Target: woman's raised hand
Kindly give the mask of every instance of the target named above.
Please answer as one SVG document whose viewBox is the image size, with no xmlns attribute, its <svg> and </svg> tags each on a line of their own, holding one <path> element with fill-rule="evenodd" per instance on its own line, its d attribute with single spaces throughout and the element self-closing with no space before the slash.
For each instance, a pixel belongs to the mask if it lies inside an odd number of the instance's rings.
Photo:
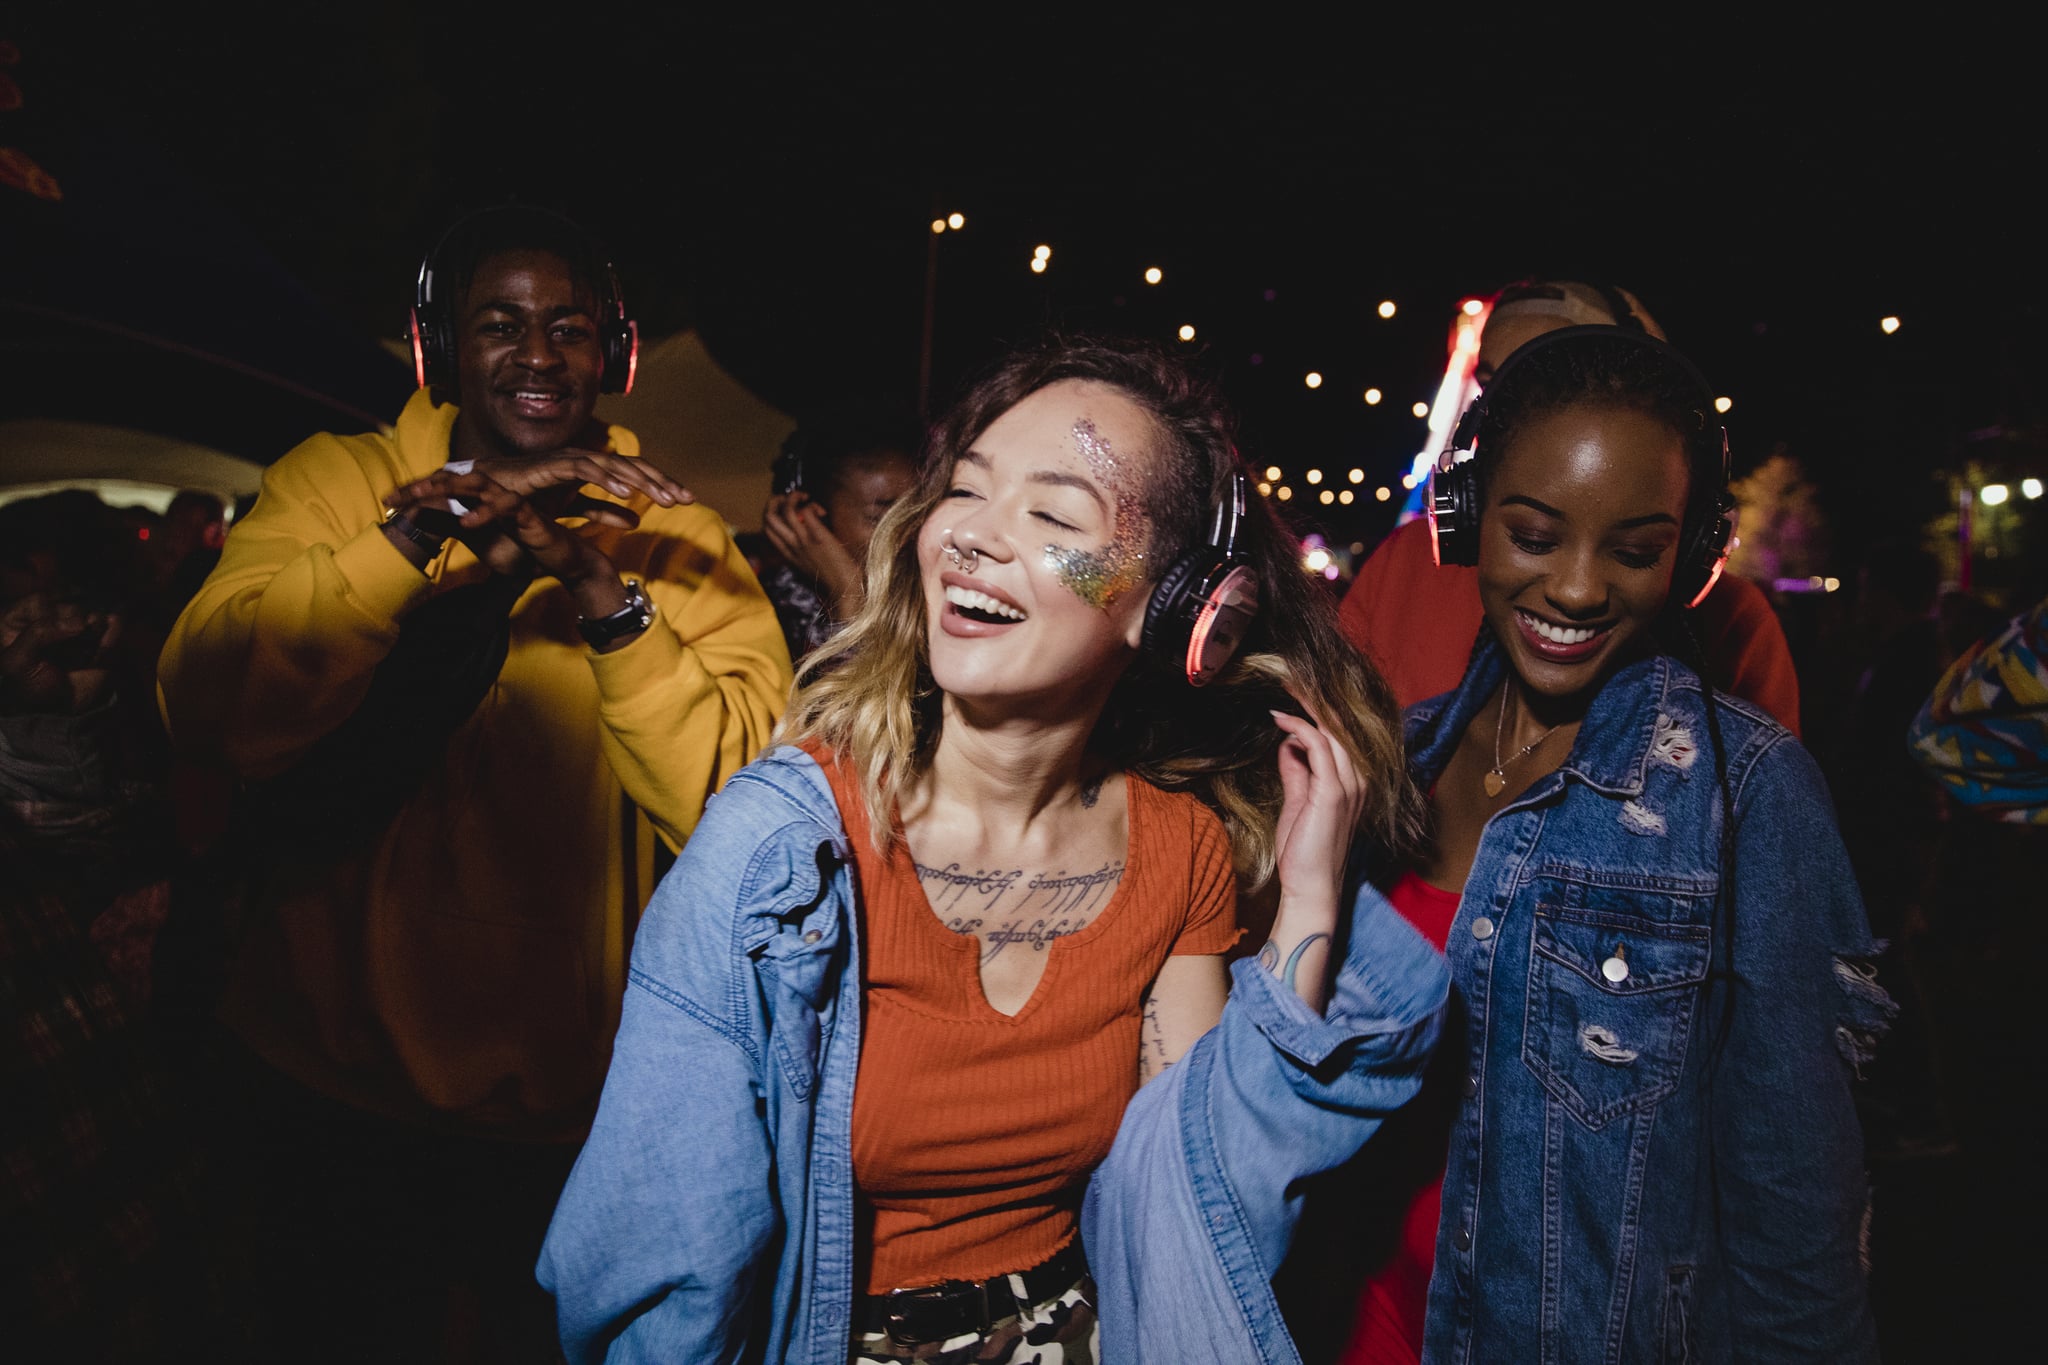
<svg viewBox="0 0 2048 1365">
<path fill-rule="evenodd" d="M 1277 752 L 1284 795 L 1275 841 L 1281 896 L 1271 938 L 1259 955 L 1261 963 L 1312 1007 L 1320 1010 L 1328 998 L 1330 949 L 1340 909 L 1348 856 L 1364 806 L 1365 788 L 1346 748 L 1315 723 L 1275 710 L 1272 716 L 1285 736 Z"/>
</svg>

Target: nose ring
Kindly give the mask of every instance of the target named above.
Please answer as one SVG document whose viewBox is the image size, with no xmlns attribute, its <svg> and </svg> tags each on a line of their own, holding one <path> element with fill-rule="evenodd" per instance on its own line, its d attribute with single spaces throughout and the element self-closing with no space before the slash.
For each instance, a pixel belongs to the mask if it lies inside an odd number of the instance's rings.
<svg viewBox="0 0 2048 1365">
<path fill-rule="evenodd" d="M 963 552 L 950 538 L 942 544 L 942 549 L 961 570 L 968 573 L 975 572 L 982 553 L 975 547 Z"/>
</svg>

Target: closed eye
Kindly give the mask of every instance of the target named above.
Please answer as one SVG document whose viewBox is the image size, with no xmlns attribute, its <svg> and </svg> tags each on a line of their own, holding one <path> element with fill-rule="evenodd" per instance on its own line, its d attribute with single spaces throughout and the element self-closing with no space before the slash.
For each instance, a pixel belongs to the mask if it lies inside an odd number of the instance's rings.
<svg viewBox="0 0 2048 1365">
<path fill-rule="evenodd" d="M 1032 514 L 1042 521 L 1060 529 L 1072 533 L 1078 533 L 1080 528 L 1048 512 L 1039 511 Z"/>
<path fill-rule="evenodd" d="M 1530 554 L 1544 554 L 1556 548 L 1556 542 L 1526 535 L 1510 531 L 1510 539 L 1517 549 Z"/>
<path fill-rule="evenodd" d="M 1663 549 L 1638 549 L 1619 546 L 1614 552 L 1615 558 L 1625 566 L 1636 569 L 1647 569 L 1655 567 L 1663 557 Z"/>
</svg>

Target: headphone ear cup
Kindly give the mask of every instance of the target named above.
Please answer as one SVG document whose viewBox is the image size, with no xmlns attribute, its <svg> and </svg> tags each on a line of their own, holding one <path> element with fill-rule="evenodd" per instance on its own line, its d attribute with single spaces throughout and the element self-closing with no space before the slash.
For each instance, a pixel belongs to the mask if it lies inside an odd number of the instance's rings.
<svg viewBox="0 0 2048 1365">
<path fill-rule="evenodd" d="M 636 378 L 639 341 L 636 321 L 620 317 L 606 325 L 604 337 L 604 362 L 600 388 L 602 392 L 625 394 L 631 393 Z"/>
<path fill-rule="evenodd" d="M 1453 465 L 1449 470 L 1436 469 L 1431 472 L 1428 507 L 1434 557 L 1439 565 L 1476 566 L 1478 555 L 1479 523 L 1479 498 L 1476 461 L 1467 460 Z"/>
<path fill-rule="evenodd" d="M 1681 561 L 1673 583 L 1671 596 L 1688 610 L 1699 607 L 1724 571 L 1733 537 L 1734 499 L 1724 490 L 1716 496 L 1712 512 L 1702 523 Z"/>
<path fill-rule="evenodd" d="M 1147 607 L 1140 648 L 1166 663 L 1177 666 L 1184 660 L 1192 621 L 1185 609 L 1191 583 L 1221 560 L 1213 551 L 1197 551 L 1183 556 L 1171 565 L 1155 587 Z"/>
<path fill-rule="evenodd" d="M 410 327 L 416 382 L 422 388 L 446 385 L 453 372 L 453 339 L 449 322 L 437 305 L 430 303 L 410 310 Z"/>
</svg>

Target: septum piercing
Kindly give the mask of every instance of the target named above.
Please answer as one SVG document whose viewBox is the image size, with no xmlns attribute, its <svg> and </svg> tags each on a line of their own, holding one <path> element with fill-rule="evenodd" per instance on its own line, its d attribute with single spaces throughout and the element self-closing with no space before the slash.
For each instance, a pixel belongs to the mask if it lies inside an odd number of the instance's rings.
<svg viewBox="0 0 2048 1365">
<path fill-rule="evenodd" d="M 963 572 L 972 573 L 976 570 L 981 554 L 980 549 L 971 548 L 963 553 L 950 538 L 940 547 Z"/>
</svg>

